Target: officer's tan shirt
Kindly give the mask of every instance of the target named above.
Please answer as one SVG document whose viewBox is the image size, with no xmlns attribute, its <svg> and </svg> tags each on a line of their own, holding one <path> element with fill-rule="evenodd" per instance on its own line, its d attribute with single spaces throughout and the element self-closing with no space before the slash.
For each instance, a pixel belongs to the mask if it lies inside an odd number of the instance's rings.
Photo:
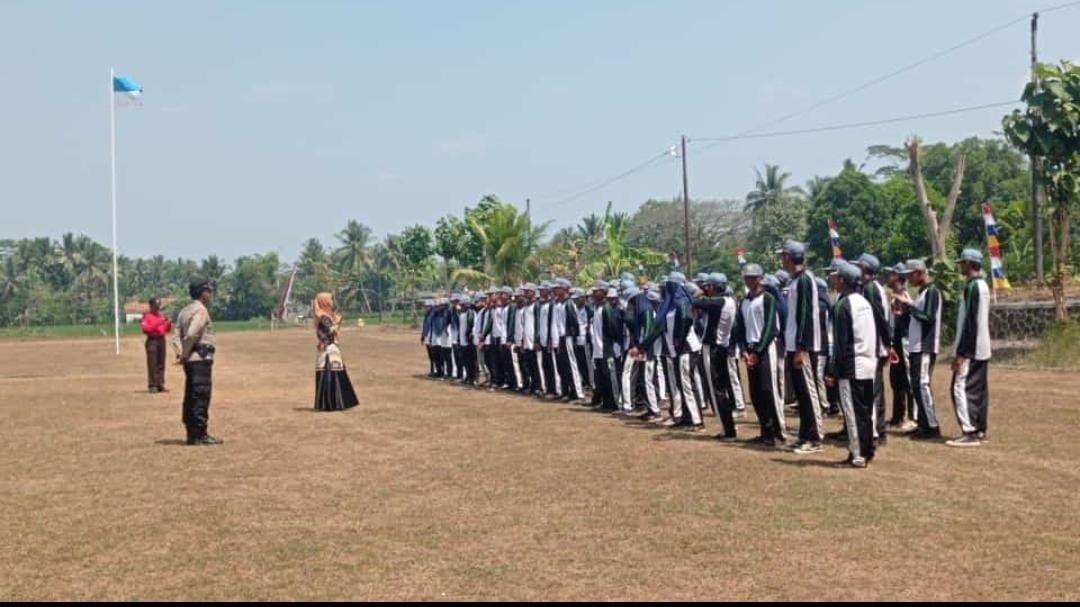
<svg viewBox="0 0 1080 607">
<path fill-rule="evenodd" d="M 204 358 L 194 349 L 199 343 L 213 346 L 215 342 L 212 327 L 211 319 L 207 309 L 199 300 L 194 300 L 179 312 L 177 319 L 177 329 L 173 336 L 173 348 L 182 362 L 197 362 L 213 360 L 213 353 L 208 353 Z"/>
</svg>

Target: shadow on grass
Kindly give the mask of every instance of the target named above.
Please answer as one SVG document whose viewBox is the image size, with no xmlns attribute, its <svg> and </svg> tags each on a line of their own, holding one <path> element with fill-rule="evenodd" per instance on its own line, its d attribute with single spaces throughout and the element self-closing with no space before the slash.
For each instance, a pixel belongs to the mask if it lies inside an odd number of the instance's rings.
<svg viewBox="0 0 1080 607">
<path fill-rule="evenodd" d="M 823 468 L 841 470 L 851 468 L 842 460 L 812 460 L 808 459 L 792 460 L 772 458 L 773 462 L 796 468 Z"/>
</svg>

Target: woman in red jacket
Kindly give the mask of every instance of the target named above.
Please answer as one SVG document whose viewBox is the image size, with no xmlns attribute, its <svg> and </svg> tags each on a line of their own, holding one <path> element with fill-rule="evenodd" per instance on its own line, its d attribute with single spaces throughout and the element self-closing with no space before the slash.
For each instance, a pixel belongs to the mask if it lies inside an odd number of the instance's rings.
<svg viewBox="0 0 1080 607">
<path fill-rule="evenodd" d="M 165 384 L 165 360 L 166 348 L 165 337 L 171 330 L 171 323 L 167 317 L 160 312 L 160 300 L 156 297 L 149 300 L 150 311 L 142 317 L 141 324 L 142 330 L 147 337 L 146 346 L 149 393 L 166 392 Z"/>
</svg>

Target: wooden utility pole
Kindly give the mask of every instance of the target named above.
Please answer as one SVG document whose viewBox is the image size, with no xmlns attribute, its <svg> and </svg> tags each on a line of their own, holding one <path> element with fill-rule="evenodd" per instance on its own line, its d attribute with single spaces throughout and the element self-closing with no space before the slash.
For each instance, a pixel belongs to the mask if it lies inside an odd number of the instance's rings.
<svg viewBox="0 0 1080 607">
<path fill-rule="evenodd" d="M 688 276 L 692 275 L 691 239 L 690 232 L 689 206 L 688 183 L 686 149 L 687 138 L 684 134 L 681 138 L 681 151 L 683 190 L 684 208 L 685 246 L 686 274 Z"/>
<path fill-rule="evenodd" d="M 1033 241 L 1035 252 L 1035 266 L 1037 282 L 1043 283 L 1044 279 L 1043 267 L 1044 263 L 1043 252 L 1043 232 L 1039 201 L 1038 172 L 1038 158 L 1032 154 L 1030 158 L 1031 170 L 1031 206 L 1033 226 Z M 1031 82 L 1037 82 L 1035 68 L 1037 61 L 1037 26 L 1039 14 L 1037 12 L 1032 14 L 1031 23 Z"/>
</svg>

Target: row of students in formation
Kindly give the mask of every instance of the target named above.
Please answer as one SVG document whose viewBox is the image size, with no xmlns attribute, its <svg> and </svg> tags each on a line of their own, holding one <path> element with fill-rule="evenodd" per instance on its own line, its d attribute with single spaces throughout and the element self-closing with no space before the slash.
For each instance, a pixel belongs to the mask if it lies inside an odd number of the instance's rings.
<svg viewBox="0 0 1080 607">
<path fill-rule="evenodd" d="M 914 259 L 883 269 L 875 256 L 865 253 L 854 262 L 835 259 L 826 270 L 828 282 L 804 267 L 805 245 L 787 240 L 779 252 L 784 269 L 770 275 L 755 263 L 742 268 L 744 291 L 738 298 L 722 273 L 699 273 L 692 281 L 675 271 L 656 282 L 639 281 L 630 273 L 610 282 L 598 280 L 586 291 L 561 278 L 468 294 L 459 293 L 428 303 L 420 340 L 427 348 L 432 378 L 579 404 L 694 433 L 705 429 L 702 413 L 709 410 L 721 423 L 720 442 L 736 441 L 736 418 L 746 416 L 746 399 L 755 413 L 760 433 L 751 441 L 773 447 L 790 444 L 797 454 L 821 453 L 824 439 L 847 441 L 850 453 L 842 464 L 863 469 L 887 440 L 886 425 L 896 426 L 916 440 L 941 437 L 931 381 L 940 346 L 943 300 L 923 260 Z M 982 273 L 982 254 L 967 248 L 957 261 L 966 280 L 958 312 L 953 363 L 952 401 L 963 435 L 947 442 L 951 447 L 977 446 L 987 438 L 987 365 L 990 358 L 989 289 Z M 823 432 L 823 416 L 843 415 L 844 429 L 830 434 Z M 790 432 L 783 409 L 789 403 L 798 410 L 798 432 Z M 885 370 L 892 393 L 892 416 L 886 417 Z M 744 398 L 740 366 L 745 364 L 749 398 Z"/>
</svg>

